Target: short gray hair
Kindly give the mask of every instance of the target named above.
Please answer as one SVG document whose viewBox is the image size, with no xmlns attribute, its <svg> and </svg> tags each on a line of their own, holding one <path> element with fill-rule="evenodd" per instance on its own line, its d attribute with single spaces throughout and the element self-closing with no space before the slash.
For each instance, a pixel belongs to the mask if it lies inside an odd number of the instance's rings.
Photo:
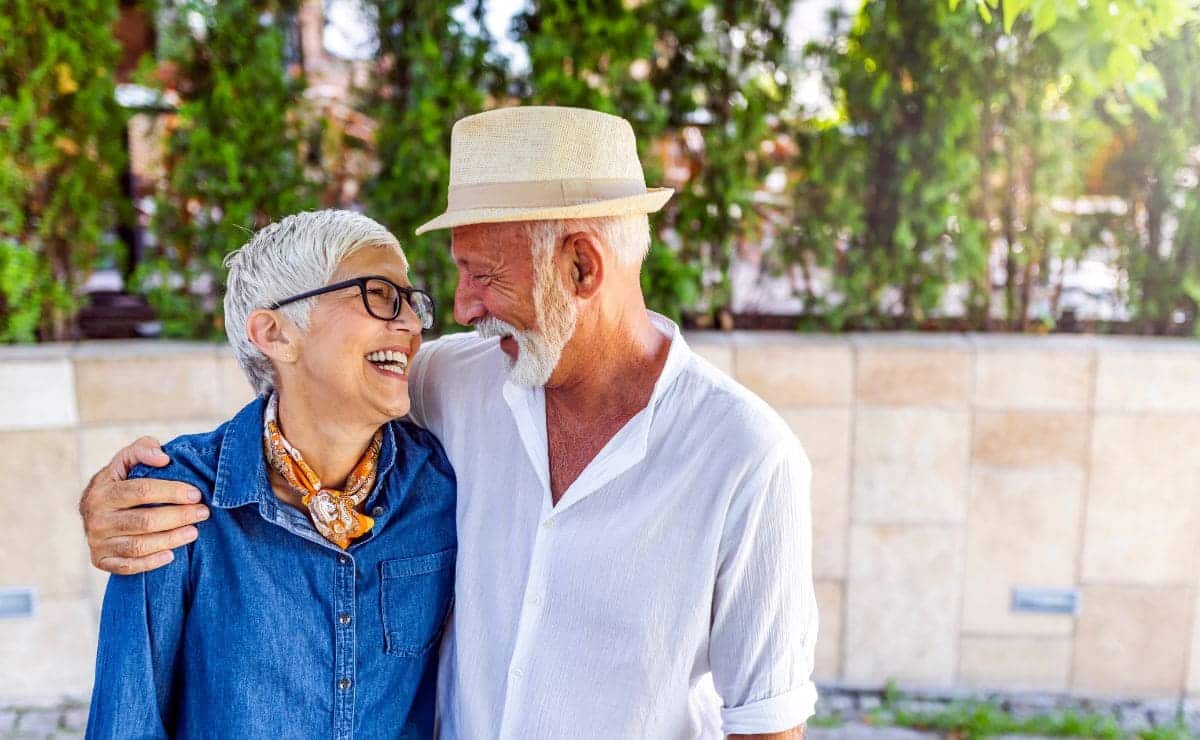
<svg viewBox="0 0 1200 740">
<path fill-rule="evenodd" d="M 556 241 L 568 234 L 584 231 L 594 234 L 612 251 L 618 264 L 629 265 L 639 265 L 646 257 L 650 244 L 649 218 L 645 213 L 632 215 L 577 219 L 531 221 L 526 223 L 526 234 L 534 248 L 534 262 L 538 264 L 549 258 L 551 250 Z"/>
<path fill-rule="evenodd" d="M 226 256 L 224 263 L 228 270 L 224 303 L 226 333 L 241 367 L 258 395 L 265 395 L 275 388 L 277 379 L 269 358 L 248 338 L 247 321 L 252 312 L 294 295 L 328 284 L 341 261 L 364 247 L 385 247 L 393 249 L 399 256 L 407 273 L 407 261 L 396 237 L 376 221 L 357 213 L 343 210 L 322 210 L 291 215 L 258 231 L 247 244 Z M 305 299 L 277 309 L 305 331 L 314 299 Z"/>
</svg>

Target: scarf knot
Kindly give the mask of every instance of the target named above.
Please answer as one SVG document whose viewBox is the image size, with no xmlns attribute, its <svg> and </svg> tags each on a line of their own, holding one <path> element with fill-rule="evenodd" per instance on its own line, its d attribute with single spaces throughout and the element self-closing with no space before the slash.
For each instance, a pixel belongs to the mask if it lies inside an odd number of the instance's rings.
<svg viewBox="0 0 1200 740">
<path fill-rule="evenodd" d="M 373 527 L 374 519 L 357 511 L 356 507 L 366 499 L 375 483 L 382 444 L 382 429 L 376 432 L 367 450 L 348 476 L 344 491 L 324 487 L 315 472 L 306 464 L 301 453 L 284 438 L 278 424 L 278 395 L 273 393 L 268 402 L 264 416 L 264 444 L 266 457 L 271 466 L 301 498 L 317 531 L 344 551 L 353 540 L 366 534 Z"/>
</svg>

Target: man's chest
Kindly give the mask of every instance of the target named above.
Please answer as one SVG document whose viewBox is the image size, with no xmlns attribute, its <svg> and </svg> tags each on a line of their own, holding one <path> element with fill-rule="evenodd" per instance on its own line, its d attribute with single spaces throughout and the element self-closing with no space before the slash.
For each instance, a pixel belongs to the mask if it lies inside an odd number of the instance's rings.
<svg viewBox="0 0 1200 740">
<path fill-rule="evenodd" d="M 460 492 L 458 562 L 456 568 L 457 624 L 486 625 L 497 646 L 542 645 L 568 635 L 572 645 L 622 645 L 608 657 L 647 655 L 683 636 L 699 639 L 706 634 L 713 596 L 720 539 L 720 517 L 715 504 L 688 505 L 687 497 L 663 490 L 651 491 L 637 484 L 636 474 L 611 484 L 564 509 L 544 511 L 545 492 L 534 475 L 492 478 L 489 486 L 468 486 Z"/>
<path fill-rule="evenodd" d="M 547 409 L 546 420 L 547 455 L 552 503 L 557 504 L 570 487 L 630 420 L 634 413 L 617 414 L 593 419 L 578 419 L 555 413 L 553 409 Z"/>
<path fill-rule="evenodd" d="M 725 514 L 739 478 L 738 466 L 720 463 L 714 456 L 686 450 L 690 437 L 675 432 L 663 433 L 643 420 L 616 420 L 593 436 L 591 446 L 582 452 L 556 449 L 561 445 L 578 448 L 576 435 L 551 433 L 544 406 L 497 397 L 478 406 L 470 421 L 462 417 L 439 431 L 458 481 L 457 517 L 459 548 L 457 572 L 460 610 L 468 593 L 470 602 L 487 604 L 517 616 L 528 607 L 526 592 L 548 610 L 554 600 L 559 614 L 566 614 L 567 603 L 622 619 L 621 603 L 631 603 L 630 614 L 652 603 L 702 605 L 711 595 Z"/>
</svg>

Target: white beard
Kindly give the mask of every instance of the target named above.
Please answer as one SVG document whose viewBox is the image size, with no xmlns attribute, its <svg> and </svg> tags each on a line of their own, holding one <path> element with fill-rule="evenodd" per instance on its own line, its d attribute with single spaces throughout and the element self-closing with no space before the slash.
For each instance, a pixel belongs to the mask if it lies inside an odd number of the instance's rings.
<svg viewBox="0 0 1200 740">
<path fill-rule="evenodd" d="M 476 332 L 483 337 L 495 337 L 512 336 L 518 345 L 518 355 L 515 361 L 509 361 L 508 379 L 515 385 L 527 387 L 544 386 L 549 380 L 561 357 L 562 352 L 574 331 L 578 310 L 560 279 L 549 265 L 538 266 L 534 291 L 534 307 L 539 330 L 518 330 L 506 322 L 489 316 L 475 322 Z"/>
</svg>

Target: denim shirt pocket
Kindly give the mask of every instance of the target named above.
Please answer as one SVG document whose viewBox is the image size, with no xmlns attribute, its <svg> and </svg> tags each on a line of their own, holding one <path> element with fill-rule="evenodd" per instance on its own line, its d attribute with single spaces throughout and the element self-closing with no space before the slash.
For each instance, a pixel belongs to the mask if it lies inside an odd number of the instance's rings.
<svg viewBox="0 0 1200 740">
<path fill-rule="evenodd" d="M 383 560 L 380 564 L 381 572 L 381 603 L 385 653 L 401 657 L 418 657 L 427 652 L 436 642 L 452 602 L 456 548 L 450 548 L 436 553 L 405 558 Z"/>
</svg>

